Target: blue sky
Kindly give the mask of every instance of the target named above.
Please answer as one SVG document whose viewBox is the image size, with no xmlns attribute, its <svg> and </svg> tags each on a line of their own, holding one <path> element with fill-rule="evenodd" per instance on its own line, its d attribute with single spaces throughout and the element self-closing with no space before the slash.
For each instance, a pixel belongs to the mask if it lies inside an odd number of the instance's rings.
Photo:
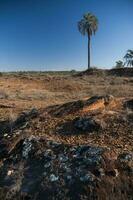
<svg viewBox="0 0 133 200">
<path fill-rule="evenodd" d="M 33 70 L 67 70 L 74 69 L 81 70 L 87 68 L 87 37 L 81 35 L 77 28 L 77 23 L 85 12 L 91 12 L 95 14 L 99 20 L 99 29 L 94 37 L 92 37 L 92 54 L 91 65 L 103 68 L 109 68 L 115 65 L 115 61 L 122 59 L 127 49 L 133 49 L 133 0 L 113 0 L 109 1 L 105 0 L 0 0 L 0 71 Z"/>
</svg>

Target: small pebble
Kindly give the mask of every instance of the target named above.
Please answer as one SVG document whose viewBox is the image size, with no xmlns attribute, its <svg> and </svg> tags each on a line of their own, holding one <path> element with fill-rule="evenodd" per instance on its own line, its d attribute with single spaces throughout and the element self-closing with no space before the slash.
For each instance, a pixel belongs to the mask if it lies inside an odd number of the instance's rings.
<svg viewBox="0 0 133 200">
<path fill-rule="evenodd" d="M 59 177 L 58 177 L 53 174 L 51 174 L 50 177 L 50 181 L 53 182 L 58 181 Z"/>
<path fill-rule="evenodd" d="M 13 174 L 14 170 L 9 170 L 7 173 L 8 176 L 11 176 Z"/>
</svg>

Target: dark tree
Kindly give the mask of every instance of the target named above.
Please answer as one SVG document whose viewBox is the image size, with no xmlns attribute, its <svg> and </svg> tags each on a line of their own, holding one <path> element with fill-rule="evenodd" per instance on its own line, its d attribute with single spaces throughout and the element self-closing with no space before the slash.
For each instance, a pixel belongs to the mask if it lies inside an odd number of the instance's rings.
<svg viewBox="0 0 133 200">
<path fill-rule="evenodd" d="M 98 27 L 98 19 L 93 14 L 89 13 L 88 13 L 84 15 L 82 19 L 78 22 L 78 28 L 82 35 L 87 35 L 88 39 L 88 70 L 90 67 L 90 46 L 91 36 L 97 31 Z"/>
<path fill-rule="evenodd" d="M 128 50 L 125 56 L 124 55 L 124 59 L 127 61 L 125 61 L 125 65 L 128 66 L 133 67 L 133 50 Z"/>
</svg>

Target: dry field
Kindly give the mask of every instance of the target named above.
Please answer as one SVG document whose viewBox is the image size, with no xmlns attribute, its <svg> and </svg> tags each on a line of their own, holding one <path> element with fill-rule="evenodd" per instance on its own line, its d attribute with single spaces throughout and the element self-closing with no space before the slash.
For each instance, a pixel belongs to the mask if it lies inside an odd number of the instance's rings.
<svg viewBox="0 0 133 200">
<path fill-rule="evenodd" d="M 0 200 L 17 199 L 35 199 L 39 200 L 44 199 L 61 199 L 68 200 L 80 199 L 84 200 L 88 199 L 92 200 L 99 199 L 103 200 L 110 199 L 119 200 L 133 199 L 133 183 L 132 179 L 133 173 L 133 70 L 130 68 L 130 76 L 119 76 L 117 69 L 115 75 L 114 70 L 112 75 L 103 71 L 88 72 L 76 74 L 76 73 L 19 73 L 7 73 L 0 76 Z"/>
<path fill-rule="evenodd" d="M 5 74 L 0 77 L 0 103 L 8 105 L 14 107 L 9 109 L 11 113 L 15 114 L 15 112 L 35 107 L 36 108 L 43 108 L 47 106 L 69 102 L 81 99 L 87 98 L 98 95 L 112 95 L 115 97 L 123 97 L 127 98 L 133 96 L 133 76 L 129 77 L 109 76 L 103 75 L 105 74 L 100 75 L 78 76 L 73 76 L 70 74 L 64 74 L 64 75 L 56 73 L 49 74 L 49 73 L 16 73 L 12 74 Z"/>
</svg>

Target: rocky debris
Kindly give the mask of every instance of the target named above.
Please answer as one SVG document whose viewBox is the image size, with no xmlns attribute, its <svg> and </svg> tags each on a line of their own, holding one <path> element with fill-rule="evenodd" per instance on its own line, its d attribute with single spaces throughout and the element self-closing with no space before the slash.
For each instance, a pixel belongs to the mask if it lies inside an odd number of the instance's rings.
<svg viewBox="0 0 133 200">
<path fill-rule="evenodd" d="M 28 121 L 38 116 L 38 110 L 36 109 L 32 109 L 32 110 L 28 112 L 25 112 L 21 113 L 13 122 L 12 120 L 0 121 L 0 135 L 6 133 L 12 133 L 15 129 L 24 128 L 26 127 Z"/>
<path fill-rule="evenodd" d="M 38 110 L 34 108 L 33 110 L 32 108 L 32 110 L 28 112 L 24 112 L 12 123 L 13 125 L 13 127 L 17 127 L 18 128 L 25 124 L 25 123 L 31 119 L 32 119 L 38 116 Z"/>
<path fill-rule="evenodd" d="M 103 124 L 97 121 L 92 118 L 88 117 L 79 117 L 74 120 L 74 125 L 78 130 L 91 132 L 101 130 L 103 129 Z"/>
<path fill-rule="evenodd" d="M 8 121 L 1 121 L 0 124 L 0 156 L 0 160 L 6 158 L 16 146 L 16 145 L 26 137 L 27 133 L 24 132 L 24 129 L 28 127 L 28 122 L 32 119 L 38 116 L 38 111 L 35 109 L 33 109 L 29 112 L 25 112 L 20 115 L 17 119 L 12 122 Z M 27 143 L 24 145 L 28 145 L 28 143 L 24 142 Z M 26 152 L 24 152 L 25 154 L 26 157 Z"/>
<path fill-rule="evenodd" d="M 11 176 L 13 174 L 14 170 L 9 170 L 7 173 L 8 176 Z"/>
<path fill-rule="evenodd" d="M 96 159 L 93 158 L 94 155 L 100 157 L 100 152 L 103 150 L 97 147 L 81 146 L 75 146 L 73 147 L 50 141 L 42 141 L 31 137 L 28 141 L 26 138 L 23 142 L 22 149 L 19 154 L 13 154 L 4 162 L 2 167 L 0 170 L 0 176 L 1 178 L 0 187 L 8 187 L 9 192 L 12 188 L 16 187 L 15 182 L 20 185 L 17 187 L 21 189 L 15 193 L 20 195 L 25 192 L 32 195 L 36 192 L 37 194 L 37 188 L 42 186 L 40 185 L 46 185 L 42 189 L 45 193 L 47 190 L 47 186 L 50 185 L 52 193 L 53 187 L 57 192 L 58 188 L 62 187 L 62 183 L 64 181 L 65 187 L 69 187 L 78 181 L 86 184 L 86 183 L 92 185 L 96 178 L 92 172 L 87 170 L 92 169 L 92 164 L 98 165 L 98 159 L 96 164 Z M 22 168 L 23 158 L 25 163 L 25 168 L 22 173 Z M 21 177 L 17 176 L 18 173 L 23 175 Z M 58 181 L 58 185 L 52 185 Z M 40 147 L 42 144 L 44 148 L 40 149 Z M 8 175 L 8 182 L 7 179 L 7 173 Z M 99 161 L 100 162 L 101 157 Z"/>
<path fill-rule="evenodd" d="M 21 145 L 21 142 L 26 135 L 27 134 L 22 134 L 24 135 L 19 135 L 16 137 L 11 138 L 3 139 L 0 141 L 0 161 L 8 157 L 11 153 L 17 146 L 18 149 L 19 145 L 20 143 Z"/>
<path fill-rule="evenodd" d="M 59 179 L 59 177 L 54 175 L 55 174 L 51 174 L 50 177 L 50 181 L 53 182 L 60 180 Z"/>
<path fill-rule="evenodd" d="M 133 173 L 133 152 L 128 153 L 130 152 L 125 152 L 121 154 L 120 154 L 118 158 L 118 167 L 121 169 L 126 171 L 130 173 Z"/>
<path fill-rule="evenodd" d="M 103 110 L 107 107 L 108 107 L 112 108 L 116 106 L 115 98 L 111 95 L 107 95 L 103 96 L 94 96 L 90 98 L 84 102 L 84 105 L 82 109 L 82 112 L 88 112 L 96 110 Z"/>
<path fill-rule="evenodd" d="M 113 108 L 106 106 L 107 109 L 95 110 L 88 111 L 84 112 L 82 108 L 87 108 L 87 103 L 86 106 L 82 103 L 88 100 L 83 100 L 81 104 L 76 108 L 76 102 L 71 102 L 66 105 L 69 107 L 65 107 L 66 104 L 45 108 L 40 111 L 41 114 L 34 121 L 30 123 L 30 130 L 34 135 L 45 136 L 51 139 L 65 143 L 78 144 L 91 142 L 95 145 L 96 144 L 105 146 L 109 146 L 115 147 L 119 151 L 125 148 L 124 146 L 130 150 L 132 149 L 133 133 L 133 127 L 132 112 L 129 116 L 129 110 L 127 114 L 127 111 L 123 107 L 124 99 L 119 100 L 114 98 L 118 104 L 118 109 L 113 107 Z M 82 131 L 78 128 L 76 128 L 74 123 L 76 118 L 90 118 L 94 120 L 98 124 L 103 127 L 97 131 L 94 131 L 93 134 L 86 134 L 90 131 Z M 58 116 L 58 107 L 62 108 L 61 112 Z M 74 104 L 75 111 L 72 111 Z M 71 104 L 72 108 L 68 109 Z M 119 102 L 121 106 L 119 108 Z"/>
<path fill-rule="evenodd" d="M 83 100 L 79 100 L 74 102 L 69 102 L 62 105 L 51 106 L 46 109 L 46 110 L 51 116 L 60 117 L 73 113 L 75 113 L 81 109 L 81 107 L 82 109 L 84 105 L 84 101 Z"/>
<path fill-rule="evenodd" d="M 107 107 L 114 108 L 116 105 L 116 99 L 111 95 L 106 95 L 104 96 L 94 96 L 90 98 L 88 98 L 84 100 L 80 100 L 73 102 L 69 102 L 61 105 L 51 106 L 47 108 L 46 109 L 46 110 L 51 116 L 60 117 L 74 113 L 81 112 L 79 113 L 85 112 L 89 112 L 94 110 L 105 109 Z"/>
<path fill-rule="evenodd" d="M 19 148 L 19 152 L 17 149 L 13 151 L 5 161 L 3 161 L 3 164 L 0 168 L 0 175 L 1 179 L 0 184 L 0 191 L 4 191 L 8 186 L 8 192 L 5 193 L 6 199 L 9 199 L 10 195 L 10 199 L 14 199 L 18 196 L 21 200 L 25 195 L 27 199 L 29 195 L 30 196 L 40 200 L 46 195 L 46 199 L 53 199 L 55 196 L 59 198 L 60 194 L 62 197 L 62 199 L 75 199 L 76 194 L 72 198 L 72 194 L 76 189 L 78 192 L 78 199 L 82 199 L 81 196 L 84 195 L 85 199 L 89 197 L 91 200 L 91 195 L 94 195 L 94 193 L 98 196 L 101 194 L 96 190 L 97 186 L 96 185 L 105 180 L 106 182 L 108 177 L 117 178 L 121 177 L 121 173 L 125 173 L 126 168 L 123 168 L 123 163 L 128 163 L 132 161 L 132 154 L 126 154 L 117 156 L 112 154 L 109 149 L 100 147 L 85 145 L 77 145 L 73 146 L 51 141 L 45 140 L 41 138 L 31 136 L 31 137 L 23 139 L 20 147 Z M 112 166 L 111 159 L 115 160 L 121 164 L 121 168 L 114 164 L 114 168 L 111 171 Z M 92 192 L 88 194 L 84 189 L 86 188 L 90 188 Z M 15 188 L 14 192 L 12 195 L 12 189 Z M 105 159 L 105 153 L 107 158 L 109 159 Z M 115 185 L 115 179 L 111 179 L 113 180 Z M 126 189 L 127 193 L 128 195 L 128 189 Z M 106 184 L 110 184 L 107 181 Z M 109 157 L 108 155 L 112 155 Z M 81 188 L 77 190 L 77 188 Z M 55 191 L 53 194 L 53 190 Z M 128 185 L 128 178 L 127 183 Z"/>
<path fill-rule="evenodd" d="M 132 199 L 133 187 L 133 172 L 132 135 L 132 127 L 126 117 L 124 108 L 119 114 L 112 110 L 114 104 L 115 98 L 109 95 L 101 97 L 94 97 L 83 101 L 71 102 L 66 104 L 54 106 L 41 110 L 41 114 L 38 114 L 38 110 L 34 109 L 29 112 L 24 112 L 11 123 L 15 125 L 14 126 L 12 133 L 4 130 L 4 127 L 9 125 L 8 121 L 1 122 L 0 125 L 2 131 L 0 135 L 0 199 L 12 200 L 15 199 L 33 199 L 41 200 L 45 198 L 46 200 L 55 199 L 69 199 L 73 200 L 77 199 L 81 200 L 92 199 Z M 68 132 L 76 135 L 67 135 L 63 134 L 59 135 L 59 130 L 63 133 Z M 103 134 L 86 134 L 94 131 L 95 132 Z M 93 112 L 94 110 L 103 108 L 103 110 Z M 110 114 L 106 108 L 111 108 Z"/>
<path fill-rule="evenodd" d="M 6 120 L 4 121 L 0 121 L 0 136 L 4 131 L 4 133 L 12 131 L 11 130 L 11 125 L 9 121 L 10 120 Z"/>
<path fill-rule="evenodd" d="M 113 99 L 114 101 L 114 97 L 111 95 L 107 95 L 103 96 L 94 96 L 89 99 L 88 99 L 86 103 L 88 104 L 86 105 L 90 105 L 94 103 L 95 103 L 100 100 L 103 100 L 105 105 L 108 105 Z"/>
<path fill-rule="evenodd" d="M 33 138 L 31 137 L 27 138 L 26 138 L 23 143 L 22 157 L 26 159 L 28 159 L 28 155 L 32 148 L 32 142 L 31 142 Z"/>
<path fill-rule="evenodd" d="M 90 172 L 89 172 L 84 175 L 80 177 L 80 181 L 84 182 L 85 183 L 86 182 L 93 183 L 95 179 L 95 176 Z"/>
<path fill-rule="evenodd" d="M 106 127 L 106 123 L 103 120 L 99 119 L 94 118 L 96 117 L 86 116 L 76 116 L 76 117 L 71 119 L 71 117 L 68 121 L 61 123 L 57 123 L 59 124 L 55 127 L 56 131 L 57 134 L 66 136 L 77 135 L 81 135 L 79 134 L 86 135 L 92 133 L 99 133 L 99 136 Z"/>
</svg>

